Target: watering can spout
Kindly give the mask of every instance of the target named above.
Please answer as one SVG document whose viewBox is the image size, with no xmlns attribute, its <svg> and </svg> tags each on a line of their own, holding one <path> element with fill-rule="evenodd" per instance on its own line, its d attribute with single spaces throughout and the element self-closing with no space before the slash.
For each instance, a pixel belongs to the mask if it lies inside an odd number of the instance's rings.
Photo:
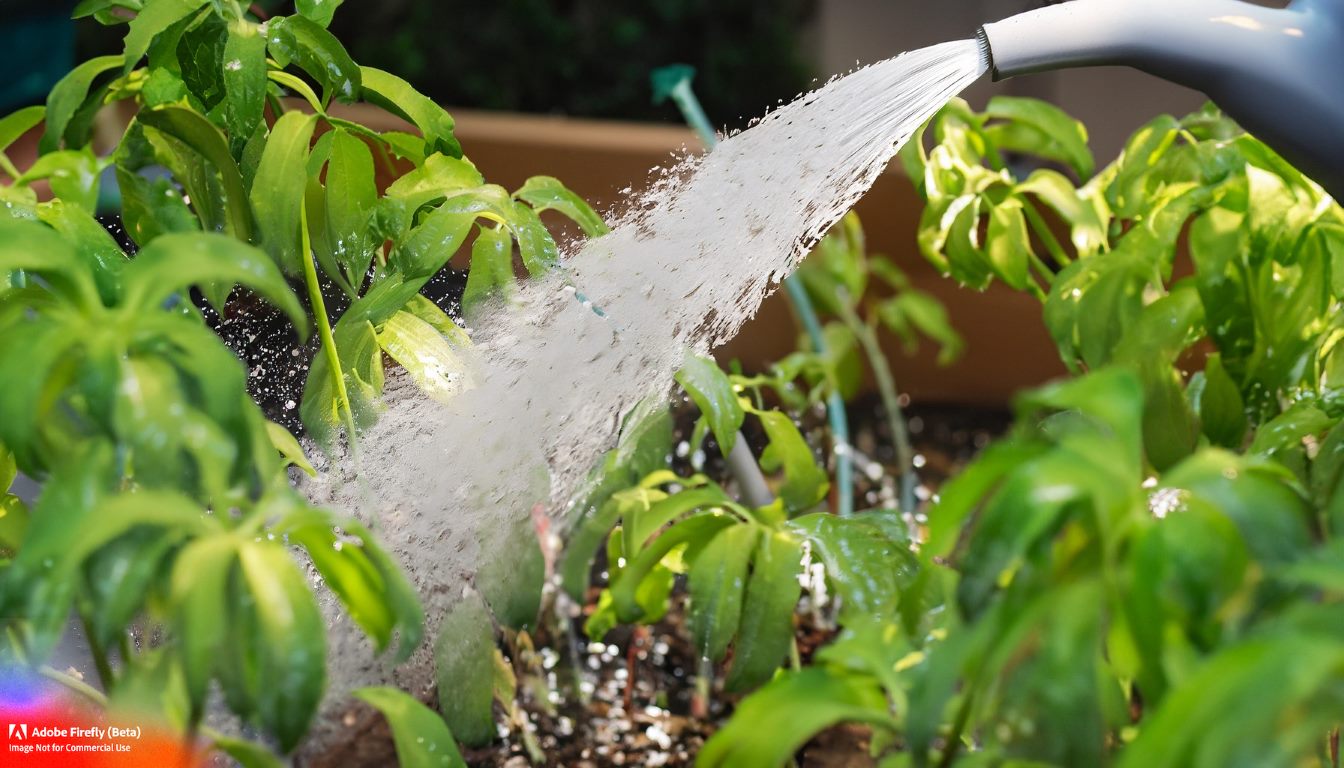
<svg viewBox="0 0 1344 768">
<path fill-rule="evenodd" d="M 1060 68 L 1106 65 L 1127 65 L 1203 92 L 1246 129 L 1270 145 L 1339 200 L 1344 201 L 1344 7 L 1344 0 L 1297 0 L 1284 9 L 1267 8 L 1239 0 L 1072 0 L 985 25 L 979 34 L 995 80 Z"/>
</svg>

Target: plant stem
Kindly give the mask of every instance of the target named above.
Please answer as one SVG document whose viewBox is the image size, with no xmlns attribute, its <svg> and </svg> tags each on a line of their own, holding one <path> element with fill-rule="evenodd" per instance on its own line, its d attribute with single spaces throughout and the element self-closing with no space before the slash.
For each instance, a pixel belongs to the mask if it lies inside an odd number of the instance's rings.
<svg viewBox="0 0 1344 768">
<path fill-rule="evenodd" d="M 16 180 L 22 175 L 5 153 L 0 152 L 0 169 L 14 180 Z"/>
<path fill-rule="evenodd" d="M 918 484 L 914 463 L 914 453 L 890 364 L 882 349 L 876 333 L 870 325 L 862 321 L 848 302 L 848 297 L 843 296 L 837 303 L 842 320 L 858 340 L 872 368 L 893 440 L 897 464 L 900 469 L 900 508 L 903 513 L 914 514 L 916 503 L 915 490 Z"/>
<path fill-rule="evenodd" d="M 790 669 L 794 671 L 800 671 L 802 668 L 802 663 L 796 635 L 790 642 L 790 654 L 789 658 L 790 664 Z"/>
<path fill-rule="evenodd" d="M 1023 209 L 1033 232 L 1041 239 L 1057 264 L 1062 267 L 1070 265 L 1072 261 L 1032 201 L 1023 199 Z"/>
<path fill-rule="evenodd" d="M 854 510 L 853 491 L 853 463 L 846 407 L 839 392 L 831 392 L 827 400 L 827 412 L 832 434 L 833 452 L 836 458 L 837 511 L 840 516 L 845 517 L 852 515 Z M 828 355 L 828 347 L 816 312 L 801 282 L 794 274 L 784 280 L 784 284 L 796 313 L 808 336 L 814 351 L 821 356 Z"/>
<path fill-rule="evenodd" d="M 38 674 L 82 696 L 98 706 L 106 707 L 108 701 L 106 695 L 84 682 L 64 672 L 59 671 L 47 665 L 38 668 Z"/>
<path fill-rule="evenodd" d="M 115 678 L 106 651 L 98 641 L 87 618 L 81 614 L 80 618 L 85 637 L 89 647 L 101 685 L 105 691 L 111 691 Z"/>
<path fill-rule="evenodd" d="M 306 284 L 319 332 L 323 351 L 326 356 L 333 384 L 344 418 L 350 450 L 352 457 L 356 454 L 356 437 L 353 413 L 345 383 L 344 377 L 329 318 L 321 292 L 312 251 L 305 206 L 301 206 L 301 246 L 304 258 L 303 264 Z"/>
</svg>

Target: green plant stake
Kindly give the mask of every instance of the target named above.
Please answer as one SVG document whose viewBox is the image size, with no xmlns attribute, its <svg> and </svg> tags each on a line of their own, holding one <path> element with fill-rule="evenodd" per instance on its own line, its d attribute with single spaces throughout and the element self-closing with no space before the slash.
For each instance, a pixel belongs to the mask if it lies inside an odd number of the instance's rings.
<svg viewBox="0 0 1344 768">
<path fill-rule="evenodd" d="M 711 152 L 718 142 L 715 131 L 691 88 L 691 83 L 695 70 L 690 65 L 676 64 L 655 70 L 651 75 L 655 103 L 670 99 L 677 105 L 686 121 Z M 853 464 L 846 408 L 840 393 L 832 392 L 827 399 L 827 411 L 832 431 L 836 461 L 837 509 L 841 516 L 853 515 Z M 795 276 L 791 275 L 783 281 L 791 303 L 816 353 L 823 355 L 827 354 L 827 346 L 819 320 L 803 285 Z"/>
</svg>

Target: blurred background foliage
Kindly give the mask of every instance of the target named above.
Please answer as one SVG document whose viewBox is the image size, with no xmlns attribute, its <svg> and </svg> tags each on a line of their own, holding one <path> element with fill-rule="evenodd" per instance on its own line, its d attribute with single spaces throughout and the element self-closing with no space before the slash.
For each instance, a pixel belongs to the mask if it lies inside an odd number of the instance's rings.
<svg viewBox="0 0 1344 768">
<path fill-rule="evenodd" d="M 671 63 L 687 63 L 697 68 L 696 91 L 707 111 L 730 127 L 743 127 L 747 120 L 807 89 L 816 74 L 806 55 L 806 27 L 816 12 L 815 0 L 507 0 L 456 8 L 439 0 L 345 0 L 331 27 L 357 61 L 396 73 L 445 106 L 576 116 L 681 123 L 681 117 L 673 105 L 652 103 L 649 72 Z M 0 0 L 0 60 L 8 60 L 7 71 L 25 72 L 25 79 L 0 85 L 0 110 L 39 102 L 56 79 L 78 60 L 120 51 L 119 29 L 68 21 L 74 0 Z M 256 4 L 269 14 L 292 14 L 293 3 L 274 0 Z"/>
</svg>

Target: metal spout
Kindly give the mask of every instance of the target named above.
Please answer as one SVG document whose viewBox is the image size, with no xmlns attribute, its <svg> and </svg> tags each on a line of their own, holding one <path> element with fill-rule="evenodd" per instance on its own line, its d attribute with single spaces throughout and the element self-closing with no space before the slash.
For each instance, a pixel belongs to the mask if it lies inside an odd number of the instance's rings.
<svg viewBox="0 0 1344 768">
<path fill-rule="evenodd" d="M 1074 0 L 985 25 L 981 31 L 995 80 L 1053 69 L 1106 65 L 1129 66 L 1204 92 L 1230 116 L 1325 188 L 1335 199 L 1344 201 L 1344 49 L 1344 0 L 1296 0 L 1286 9 L 1269 9 L 1238 0 Z"/>
</svg>

